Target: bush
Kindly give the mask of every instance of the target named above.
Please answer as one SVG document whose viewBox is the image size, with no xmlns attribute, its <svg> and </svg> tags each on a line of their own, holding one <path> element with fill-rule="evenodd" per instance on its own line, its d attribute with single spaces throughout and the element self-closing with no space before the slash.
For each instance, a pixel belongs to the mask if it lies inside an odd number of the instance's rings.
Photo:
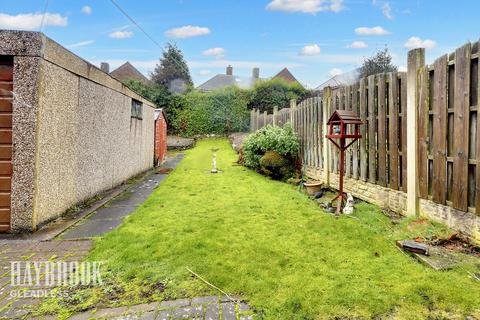
<svg viewBox="0 0 480 320">
<path fill-rule="evenodd" d="M 299 148 L 299 142 L 291 126 L 287 123 L 283 128 L 274 126 L 267 126 L 250 135 L 246 138 L 243 146 L 242 155 L 246 166 L 269 175 L 275 178 L 283 179 L 287 178 L 294 173 L 295 162 Z M 282 157 L 281 160 L 278 156 Z"/>
<path fill-rule="evenodd" d="M 205 93 L 197 92 L 191 92 L 185 95 L 186 104 L 184 108 L 180 111 L 176 120 L 176 125 L 181 133 L 186 137 L 207 134 L 226 134 L 244 131 L 249 127 L 249 112 L 247 109 L 247 102 L 238 89 L 230 88 Z"/>
<path fill-rule="evenodd" d="M 273 79 L 275 80 L 262 81 L 258 81 L 253 88 L 248 94 L 249 104 L 248 102 L 249 109 L 257 108 L 262 112 L 266 111 L 272 114 L 274 106 L 278 106 L 281 109 L 289 106 L 290 100 L 293 99 L 301 100 L 308 95 L 308 91 L 299 84 L 297 83 L 289 83 L 282 79 Z"/>
<path fill-rule="evenodd" d="M 260 162 L 261 172 L 275 179 L 287 179 L 293 175 L 294 171 L 294 166 L 292 161 L 281 155 L 275 151 L 267 151 L 260 159 L 259 164 Z"/>
</svg>

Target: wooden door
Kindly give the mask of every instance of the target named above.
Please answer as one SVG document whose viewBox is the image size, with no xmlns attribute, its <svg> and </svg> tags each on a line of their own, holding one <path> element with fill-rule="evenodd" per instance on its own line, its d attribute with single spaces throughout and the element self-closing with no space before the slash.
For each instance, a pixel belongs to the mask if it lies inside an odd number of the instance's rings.
<svg viewBox="0 0 480 320">
<path fill-rule="evenodd" d="M 0 232 L 5 232 L 10 230 L 11 196 L 12 160 L 12 101 L 13 97 L 12 93 L 13 89 L 13 57 L 7 56 L 0 56 Z"/>
</svg>

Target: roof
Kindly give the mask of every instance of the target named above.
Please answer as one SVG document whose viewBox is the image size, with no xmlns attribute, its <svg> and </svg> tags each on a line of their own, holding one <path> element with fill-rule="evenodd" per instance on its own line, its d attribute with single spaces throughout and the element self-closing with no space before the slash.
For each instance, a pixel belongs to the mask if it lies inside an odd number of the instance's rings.
<svg viewBox="0 0 480 320">
<path fill-rule="evenodd" d="M 271 79 L 282 79 L 286 81 L 291 83 L 296 82 L 300 84 L 299 82 L 288 69 L 289 68 L 284 68 L 277 74 Z"/>
<path fill-rule="evenodd" d="M 218 74 L 213 77 L 196 88 L 202 91 L 210 91 L 225 88 L 231 86 L 237 86 L 243 88 L 251 88 L 255 82 L 255 78 L 249 77 L 242 77 L 231 75 L 222 74 Z M 260 78 L 256 80 L 261 80 Z"/>
<path fill-rule="evenodd" d="M 316 91 L 320 91 L 324 89 L 326 87 L 332 87 L 332 88 L 354 84 L 355 82 L 359 80 L 360 76 L 360 68 L 344 73 L 335 76 L 326 81 L 316 88 L 315 89 Z"/>
<path fill-rule="evenodd" d="M 124 82 L 131 79 L 141 81 L 139 82 L 146 83 L 150 81 L 128 61 L 116 69 L 111 72 L 110 73 L 111 76 L 122 82 Z"/>
<path fill-rule="evenodd" d="M 361 124 L 363 123 L 359 117 L 354 111 L 348 110 L 336 110 L 329 119 L 328 122 L 329 123 L 333 121 L 341 121 L 345 123 L 356 124 L 356 123 Z"/>
<path fill-rule="evenodd" d="M 165 114 L 162 108 L 158 108 L 154 110 L 154 118 L 155 122 L 159 118 L 160 114 L 163 114 L 163 118 L 166 120 Z"/>
</svg>

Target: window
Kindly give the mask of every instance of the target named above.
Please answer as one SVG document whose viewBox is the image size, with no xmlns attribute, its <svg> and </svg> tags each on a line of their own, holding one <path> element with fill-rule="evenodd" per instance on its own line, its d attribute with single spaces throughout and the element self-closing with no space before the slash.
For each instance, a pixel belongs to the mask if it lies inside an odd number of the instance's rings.
<svg viewBox="0 0 480 320">
<path fill-rule="evenodd" d="M 142 102 L 138 101 L 139 100 L 132 99 L 131 110 L 131 118 L 135 118 L 141 120 L 142 118 L 143 106 Z"/>
</svg>

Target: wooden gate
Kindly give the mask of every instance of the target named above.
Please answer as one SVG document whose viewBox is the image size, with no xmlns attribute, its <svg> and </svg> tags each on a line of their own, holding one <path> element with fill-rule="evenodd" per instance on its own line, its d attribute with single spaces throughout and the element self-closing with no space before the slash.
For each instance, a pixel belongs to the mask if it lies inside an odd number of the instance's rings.
<svg viewBox="0 0 480 320">
<path fill-rule="evenodd" d="M 11 197 L 12 160 L 12 118 L 13 64 L 13 57 L 7 56 L 0 56 L 0 232 L 10 231 Z"/>
</svg>

